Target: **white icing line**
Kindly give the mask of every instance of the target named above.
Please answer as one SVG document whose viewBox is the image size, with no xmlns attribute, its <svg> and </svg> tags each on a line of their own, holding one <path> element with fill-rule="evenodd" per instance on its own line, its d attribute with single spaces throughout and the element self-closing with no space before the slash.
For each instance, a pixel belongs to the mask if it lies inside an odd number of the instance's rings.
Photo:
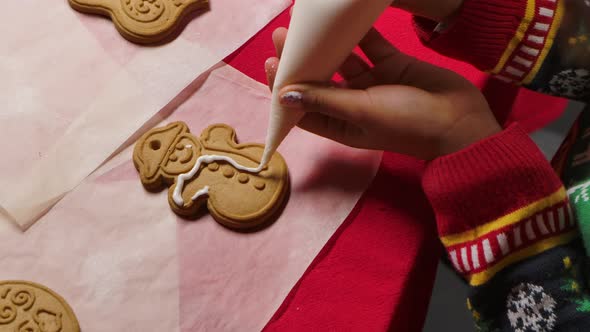
<svg viewBox="0 0 590 332">
<path fill-rule="evenodd" d="M 204 188 L 196 192 L 194 196 L 190 199 L 194 201 L 195 201 L 201 197 L 201 196 L 208 195 L 210 187 L 209 186 L 205 186 Z"/>
<path fill-rule="evenodd" d="M 177 181 L 176 186 L 174 190 L 173 196 L 173 200 L 177 206 L 181 207 L 184 205 L 184 201 L 182 197 L 182 190 L 183 190 L 185 181 L 192 179 L 199 171 L 203 163 L 208 164 L 217 161 L 223 161 L 227 162 L 237 169 L 247 172 L 253 173 L 257 173 L 261 171 L 264 166 L 263 163 L 257 167 L 248 168 L 239 164 L 231 158 L 226 156 L 214 155 L 204 155 L 198 158 L 193 168 L 189 172 L 179 175 Z"/>
</svg>

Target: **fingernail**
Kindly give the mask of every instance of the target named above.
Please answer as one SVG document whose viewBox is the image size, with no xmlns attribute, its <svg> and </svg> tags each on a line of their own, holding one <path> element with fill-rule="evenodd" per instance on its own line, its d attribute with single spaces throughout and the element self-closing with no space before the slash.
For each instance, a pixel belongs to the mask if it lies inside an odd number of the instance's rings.
<svg viewBox="0 0 590 332">
<path fill-rule="evenodd" d="M 277 69 L 277 65 L 273 58 L 270 58 L 265 61 L 265 68 L 272 70 L 276 70 Z"/>
<path fill-rule="evenodd" d="M 285 106 L 295 107 L 300 106 L 302 105 L 303 101 L 303 95 L 301 92 L 297 91 L 289 91 L 280 96 L 280 103 Z"/>
</svg>

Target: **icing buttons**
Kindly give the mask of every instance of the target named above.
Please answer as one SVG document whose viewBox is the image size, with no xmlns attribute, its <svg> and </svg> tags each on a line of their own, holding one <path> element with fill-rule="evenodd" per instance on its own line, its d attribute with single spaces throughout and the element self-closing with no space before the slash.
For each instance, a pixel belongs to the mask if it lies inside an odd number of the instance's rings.
<svg viewBox="0 0 590 332">
<path fill-rule="evenodd" d="M 258 181 L 258 182 L 255 183 L 254 186 L 257 190 L 264 190 L 266 186 L 267 185 L 263 182 Z"/>
<path fill-rule="evenodd" d="M 223 171 L 223 175 L 227 178 L 232 178 L 235 173 L 235 171 L 230 167 L 225 167 Z"/>
<path fill-rule="evenodd" d="M 176 122 L 164 127 L 151 129 L 140 138 L 134 147 L 133 160 L 141 181 L 145 188 L 151 191 L 158 191 L 169 186 L 168 199 L 171 209 L 180 216 L 191 218 L 199 217 L 202 209 L 207 209 L 217 222 L 231 229 L 240 230 L 257 229 L 274 221 L 288 196 L 289 184 L 289 177 L 287 165 L 279 153 L 275 153 L 267 165 L 260 170 L 259 163 L 264 149 L 263 145 L 251 143 L 237 144 L 235 131 L 229 126 L 220 124 L 207 127 L 198 138 L 191 134 L 185 123 Z M 150 147 L 154 141 L 160 142 L 157 150 Z"/>
<path fill-rule="evenodd" d="M 243 184 L 247 183 L 249 180 L 249 176 L 246 174 L 240 174 L 238 177 L 238 181 Z"/>
</svg>

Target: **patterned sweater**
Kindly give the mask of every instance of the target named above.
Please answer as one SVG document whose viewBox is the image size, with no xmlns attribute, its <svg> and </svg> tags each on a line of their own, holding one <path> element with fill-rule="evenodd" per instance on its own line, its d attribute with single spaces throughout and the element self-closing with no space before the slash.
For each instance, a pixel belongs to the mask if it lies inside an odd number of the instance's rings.
<svg viewBox="0 0 590 332">
<path fill-rule="evenodd" d="M 428 166 L 423 179 L 423 187 L 435 211 L 439 236 L 446 249 L 449 261 L 472 288 L 467 303 L 479 331 L 590 331 L 590 290 L 588 286 L 589 267 L 578 228 L 585 211 L 590 217 L 590 208 L 580 210 L 573 202 L 590 201 L 590 195 L 581 193 L 579 183 L 589 179 L 590 171 L 579 171 L 590 159 L 590 112 L 584 112 L 558 154 L 552 167 L 524 131 L 515 125 L 460 152 L 434 160 Z M 522 86 L 544 93 L 585 101 L 590 99 L 590 0 L 465 0 L 462 10 L 442 31 L 438 23 L 419 18 L 415 19 L 418 34 L 426 45 L 445 55 L 467 61 L 503 81 Z M 563 182 L 573 189 L 568 191 Z"/>
</svg>

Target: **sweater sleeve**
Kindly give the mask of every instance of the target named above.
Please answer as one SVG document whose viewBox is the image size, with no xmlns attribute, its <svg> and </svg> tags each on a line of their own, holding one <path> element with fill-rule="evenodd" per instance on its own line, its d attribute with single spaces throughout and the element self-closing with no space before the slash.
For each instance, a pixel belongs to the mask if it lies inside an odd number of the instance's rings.
<svg viewBox="0 0 590 332">
<path fill-rule="evenodd" d="M 512 330 L 519 331 L 551 331 L 574 327 L 590 331 L 590 301 L 583 277 L 586 272 L 584 251 L 579 241 L 578 230 L 562 183 L 536 146 L 518 125 L 513 125 L 501 133 L 473 145 L 462 151 L 434 160 L 427 166 L 423 179 L 424 190 L 435 212 L 439 236 L 446 250 L 450 262 L 472 288 L 467 304 L 480 331 Z"/>
<path fill-rule="evenodd" d="M 582 0 L 578 1 L 562 0 L 466 0 L 458 14 L 449 22 L 442 22 L 448 27 L 442 31 L 436 28 L 439 23 L 418 17 L 413 20 L 421 42 L 442 54 L 468 62 L 482 70 L 488 72 L 500 80 L 549 94 L 585 101 L 590 97 L 590 26 L 590 2 Z"/>
</svg>

